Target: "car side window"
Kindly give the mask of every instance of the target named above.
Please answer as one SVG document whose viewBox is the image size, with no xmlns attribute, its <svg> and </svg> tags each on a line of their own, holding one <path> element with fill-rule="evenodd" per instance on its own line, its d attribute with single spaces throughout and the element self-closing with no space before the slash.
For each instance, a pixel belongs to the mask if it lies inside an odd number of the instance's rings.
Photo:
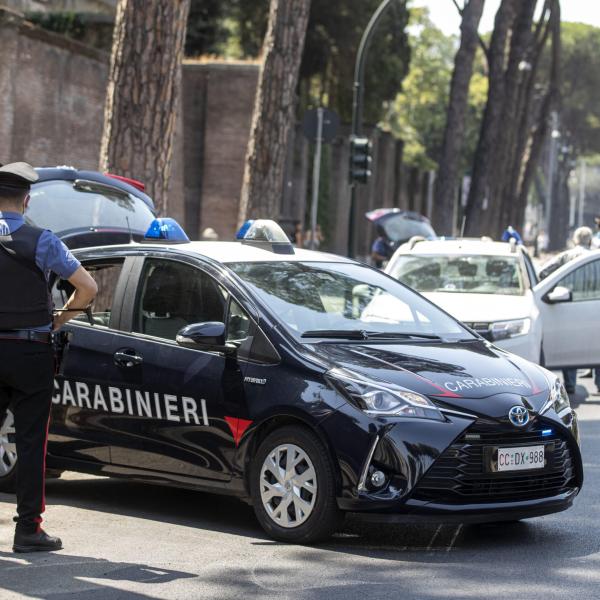
<svg viewBox="0 0 600 600">
<path fill-rule="evenodd" d="M 124 259 L 115 259 L 117 260 L 82 262 L 82 264 L 95 280 L 98 287 L 98 293 L 91 305 L 91 310 L 94 326 L 109 327 L 114 302 L 124 262 Z M 74 291 L 74 287 L 66 280 L 57 279 L 52 289 L 52 297 L 55 309 L 60 309 L 70 297 Z M 88 315 L 81 314 L 72 319 L 76 322 L 89 323 Z"/>
<path fill-rule="evenodd" d="M 237 355 L 239 359 L 265 364 L 279 364 L 280 358 L 277 352 L 261 330 L 238 303 L 238 302 L 231 297 L 230 302 L 227 324 L 227 342 L 235 344 L 238 348 Z"/>
<path fill-rule="evenodd" d="M 600 300 L 600 260 L 596 260 L 577 268 L 562 279 L 558 284 L 571 290 L 572 294 L 573 302 L 582 301 Z"/>
<path fill-rule="evenodd" d="M 176 261 L 150 258 L 145 261 L 133 314 L 133 331 L 174 341 L 179 330 L 189 324 L 212 321 L 224 322 L 227 303 L 227 292 L 209 275 L 196 267 Z"/>
</svg>

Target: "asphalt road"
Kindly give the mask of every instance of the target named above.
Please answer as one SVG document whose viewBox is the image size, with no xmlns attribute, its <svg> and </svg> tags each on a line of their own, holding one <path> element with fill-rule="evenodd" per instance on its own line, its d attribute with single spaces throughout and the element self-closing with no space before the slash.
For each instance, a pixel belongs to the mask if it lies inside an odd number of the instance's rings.
<svg viewBox="0 0 600 600">
<path fill-rule="evenodd" d="M 572 510 L 507 526 L 361 526 L 353 522 L 328 543 L 315 547 L 300 547 L 275 543 L 264 536 L 249 507 L 233 499 L 72 474 L 48 483 L 47 530 L 62 537 L 66 549 L 54 554 L 16 555 L 11 553 L 13 497 L 0 494 L 0 599 L 18 598 L 79 599 L 114 598 L 136 599 L 147 598 L 224 599 L 228 598 L 327 599 L 444 599 L 598 599 L 600 595 L 600 396 L 591 396 L 577 408 L 581 421 L 586 483 Z M 579 400 L 586 392 L 580 387 Z"/>
</svg>

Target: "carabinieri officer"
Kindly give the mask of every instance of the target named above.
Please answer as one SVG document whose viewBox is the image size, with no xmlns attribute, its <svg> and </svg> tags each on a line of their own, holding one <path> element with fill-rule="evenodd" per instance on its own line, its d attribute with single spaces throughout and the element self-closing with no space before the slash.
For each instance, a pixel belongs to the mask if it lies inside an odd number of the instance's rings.
<svg viewBox="0 0 600 600">
<path fill-rule="evenodd" d="M 23 215 L 29 200 L 30 184 L 38 179 L 38 175 L 28 163 L 19 162 L 0 167 L 0 274 L 2 285 L 0 296 L 0 424 L 4 419 L 8 408 L 14 415 L 17 455 L 17 514 L 13 550 L 17 552 L 47 551 L 62 549 L 62 541 L 58 538 L 49 536 L 41 529 L 42 515 L 45 509 L 45 457 L 54 373 L 54 359 L 51 341 L 51 329 L 55 330 L 76 314 L 78 308 L 85 309 L 96 296 L 97 284 L 54 233 L 26 224 Z M 76 290 L 65 306 L 69 310 L 62 312 L 53 321 L 52 302 L 48 285 L 50 271 L 69 281 Z"/>
</svg>

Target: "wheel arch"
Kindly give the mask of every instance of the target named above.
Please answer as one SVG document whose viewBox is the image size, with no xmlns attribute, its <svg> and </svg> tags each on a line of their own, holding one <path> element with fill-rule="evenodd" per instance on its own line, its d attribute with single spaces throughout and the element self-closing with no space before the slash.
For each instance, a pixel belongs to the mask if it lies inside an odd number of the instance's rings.
<svg viewBox="0 0 600 600">
<path fill-rule="evenodd" d="M 318 422 L 311 418 L 307 413 L 291 413 L 278 414 L 267 417 L 252 429 L 251 434 L 245 441 L 244 446 L 240 462 L 243 469 L 243 481 L 246 494 L 250 498 L 250 478 L 252 461 L 260 445 L 269 434 L 278 429 L 288 426 L 300 426 L 314 433 L 326 449 L 334 469 L 336 479 L 335 486 L 337 491 L 341 490 L 342 480 L 340 466 L 330 441 L 324 430 L 320 427 Z"/>
</svg>

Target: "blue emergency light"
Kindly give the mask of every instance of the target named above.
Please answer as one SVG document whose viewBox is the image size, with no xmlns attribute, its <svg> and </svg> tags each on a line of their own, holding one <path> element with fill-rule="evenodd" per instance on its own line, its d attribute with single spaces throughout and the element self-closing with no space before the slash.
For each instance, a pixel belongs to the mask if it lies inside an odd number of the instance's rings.
<svg viewBox="0 0 600 600">
<path fill-rule="evenodd" d="M 175 242 L 184 243 L 190 241 L 183 229 L 175 219 L 171 218 L 156 218 L 151 223 L 143 239 L 150 241 Z"/>
<path fill-rule="evenodd" d="M 251 245 L 272 251 L 278 254 L 294 254 L 294 249 L 288 237 L 279 225 L 274 220 L 258 219 L 256 220 L 248 220 L 241 226 L 236 235 L 236 239 L 240 240 L 244 244 Z"/>
</svg>

